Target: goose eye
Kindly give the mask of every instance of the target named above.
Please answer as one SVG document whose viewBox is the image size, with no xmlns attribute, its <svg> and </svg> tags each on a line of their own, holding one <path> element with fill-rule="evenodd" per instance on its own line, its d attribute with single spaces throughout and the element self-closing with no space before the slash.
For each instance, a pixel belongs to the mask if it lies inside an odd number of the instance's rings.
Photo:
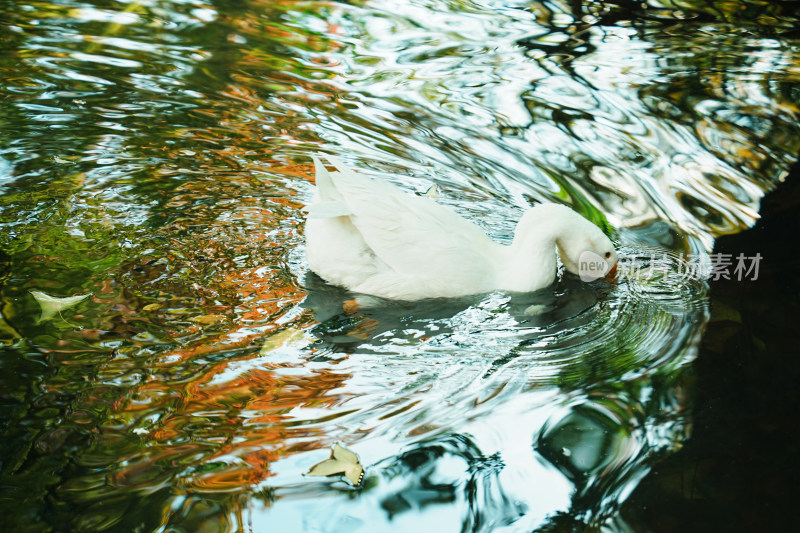
<svg viewBox="0 0 800 533">
<path fill-rule="evenodd" d="M 611 252 L 606 252 L 605 254 L 605 258 L 610 258 L 611 254 Z"/>
</svg>

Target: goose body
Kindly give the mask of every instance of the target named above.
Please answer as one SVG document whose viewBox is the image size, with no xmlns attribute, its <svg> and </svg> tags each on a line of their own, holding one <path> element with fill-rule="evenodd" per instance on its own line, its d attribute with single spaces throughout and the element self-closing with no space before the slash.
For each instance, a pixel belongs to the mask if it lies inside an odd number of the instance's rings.
<svg viewBox="0 0 800 533">
<path fill-rule="evenodd" d="M 557 270 L 557 252 L 567 270 L 578 274 L 582 254 L 589 252 L 602 259 L 606 273 L 616 266 L 617 256 L 612 243 L 599 228 L 567 207 L 555 204 L 541 204 L 529 209 L 518 223 L 512 244 L 504 245 L 494 242 L 477 226 L 430 198 L 407 194 L 388 182 L 374 180 L 354 172 L 335 156 L 325 156 L 339 171 L 330 173 L 315 156 L 316 190 L 312 203 L 306 209 L 308 213 L 305 229 L 307 259 L 312 270 L 328 282 L 359 293 L 400 300 L 415 300 L 434 297 L 455 297 L 494 291 L 531 292 L 548 286 L 554 281 Z"/>
</svg>

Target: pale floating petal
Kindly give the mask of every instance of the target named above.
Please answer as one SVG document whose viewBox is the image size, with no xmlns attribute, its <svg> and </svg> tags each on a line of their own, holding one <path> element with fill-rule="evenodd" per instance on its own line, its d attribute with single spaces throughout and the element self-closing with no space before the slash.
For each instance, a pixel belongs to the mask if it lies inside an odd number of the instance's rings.
<svg viewBox="0 0 800 533">
<path fill-rule="evenodd" d="M 30 293 L 39 304 L 41 308 L 41 315 L 39 319 L 40 322 L 51 318 L 56 314 L 64 310 L 74 306 L 85 299 L 92 295 L 91 293 L 83 295 L 74 296 L 61 298 L 52 296 L 40 291 L 31 290 Z"/>
</svg>

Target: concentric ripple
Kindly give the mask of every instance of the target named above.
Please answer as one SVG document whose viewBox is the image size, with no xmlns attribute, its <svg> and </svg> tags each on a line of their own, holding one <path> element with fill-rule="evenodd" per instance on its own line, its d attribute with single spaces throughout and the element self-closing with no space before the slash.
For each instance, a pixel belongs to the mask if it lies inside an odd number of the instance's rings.
<svg viewBox="0 0 800 533">
<path fill-rule="evenodd" d="M 328 422 L 334 410 L 336 427 L 349 428 L 349 444 L 360 452 L 367 467 L 367 490 L 356 503 L 317 501 L 314 509 L 332 517 L 330 524 L 342 524 L 372 506 L 398 506 L 401 515 L 414 507 L 427 505 L 418 490 L 426 481 L 419 468 L 442 481 L 440 497 L 455 498 L 453 505 L 463 513 L 477 505 L 491 505 L 520 513 L 514 529 L 522 531 L 544 521 L 552 506 L 566 508 L 575 485 L 585 501 L 605 500 L 603 507 L 587 503 L 581 512 L 589 523 L 609 516 L 610 503 L 626 495 L 632 482 L 646 471 L 646 458 L 655 450 L 669 449 L 683 438 L 685 399 L 679 388 L 654 385 L 663 379 L 672 380 L 691 359 L 706 317 L 706 280 L 682 276 L 680 256 L 665 253 L 658 266 L 660 275 L 647 279 L 624 269 L 617 283 L 598 282 L 586 284 L 569 274 L 562 275 L 553 287 L 530 295 L 489 294 L 461 300 L 379 305 L 354 316 L 337 314 L 309 330 L 315 360 L 330 356 L 337 369 L 352 376 L 340 391 L 341 404 L 325 411 L 326 419 L 307 419 L 302 423 L 313 428 Z M 447 457 L 448 451 L 426 456 L 424 465 L 405 466 L 405 455 L 450 443 L 454 435 L 474 449 L 475 459 Z M 331 310 L 349 295 L 326 287 L 311 277 L 307 306 Z M 287 520 L 311 511 L 303 501 L 292 502 L 293 489 L 278 489 L 290 499 L 279 514 L 267 512 L 267 519 Z M 486 493 L 468 496 L 448 492 L 470 482 L 464 471 L 483 472 Z M 656 266 L 644 260 L 652 256 L 623 249 L 621 261 L 641 260 L 643 269 Z M 529 479 L 539 479 L 550 488 L 547 494 L 530 486 Z M 393 513 L 387 521 L 371 519 L 372 527 L 391 529 Z M 485 467 L 459 465 L 459 461 L 487 463 Z M 385 452 L 398 447 L 407 451 L 397 456 Z M 531 444 L 540 462 L 530 462 Z M 338 526 L 317 526 L 324 531 L 337 531 Z"/>
<path fill-rule="evenodd" d="M 590 383 L 629 379 L 660 369 L 664 364 L 679 365 L 690 360 L 697 337 L 706 318 L 706 278 L 687 276 L 682 269 L 686 264 L 675 254 L 662 252 L 657 266 L 648 254 L 622 254 L 619 263 L 639 264 L 639 269 L 622 268 L 618 281 L 586 284 L 570 274 L 562 274 L 554 287 L 529 295 L 492 294 L 454 302 L 433 300 L 420 304 L 389 304 L 365 310 L 357 316 L 348 316 L 344 322 L 332 317 L 310 331 L 318 340 L 314 345 L 334 351 L 345 350 L 363 363 L 377 356 L 382 362 L 423 361 L 436 377 L 435 385 L 422 378 L 427 368 L 418 368 L 402 387 L 415 402 L 414 412 L 425 413 L 428 405 L 446 398 L 452 403 L 463 394 L 468 404 L 476 386 L 482 395 L 511 386 L 577 389 Z M 441 427 L 442 410 L 436 409 L 437 422 L 414 416 L 414 424 Z M 387 424 L 398 425 L 388 412 L 370 412 L 378 418 L 387 417 Z M 435 367 L 439 365 L 452 366 L 446 380 Z M 347 296 L 335 293 L 329 296 L 338 303 Z M 426 388 L 426 396 L 417 397 L 418 388 Z"/>
</svg>

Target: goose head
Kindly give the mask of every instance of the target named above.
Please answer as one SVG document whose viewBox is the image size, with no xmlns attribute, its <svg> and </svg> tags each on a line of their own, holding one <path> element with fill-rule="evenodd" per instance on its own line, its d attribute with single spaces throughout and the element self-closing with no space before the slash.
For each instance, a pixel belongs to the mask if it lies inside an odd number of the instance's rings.
<svg viewBox="0 0 800 533">
<path fill-rule="evenodd" d="M 566 270 L 581 277 L 585 281 L 592 281 L 601 277 L 613 275 L 616 269 L 618 258 L 612 242 L 597 226 L 568 207 L 556 204 L 540 204 L 529 209 L 523 216 L 518 224 L 511 248 L 511 269 L 518 289 L 529 290 L 546 286 L 554 280 L 556 269 L 556 252 L 560 258 Z"/>
<path fill-rule="evenodd" d="M 583 219 L 586 223 L 577 225 L 567 236 L 556 240 L 558 254 L 566 270 L 579 276 L 583 281 L 591 281 L 609 275 L 613 275 L 616 271 L 618 256 L 610 239 L 596 226 L 587 220 Z"/>
</svg>

